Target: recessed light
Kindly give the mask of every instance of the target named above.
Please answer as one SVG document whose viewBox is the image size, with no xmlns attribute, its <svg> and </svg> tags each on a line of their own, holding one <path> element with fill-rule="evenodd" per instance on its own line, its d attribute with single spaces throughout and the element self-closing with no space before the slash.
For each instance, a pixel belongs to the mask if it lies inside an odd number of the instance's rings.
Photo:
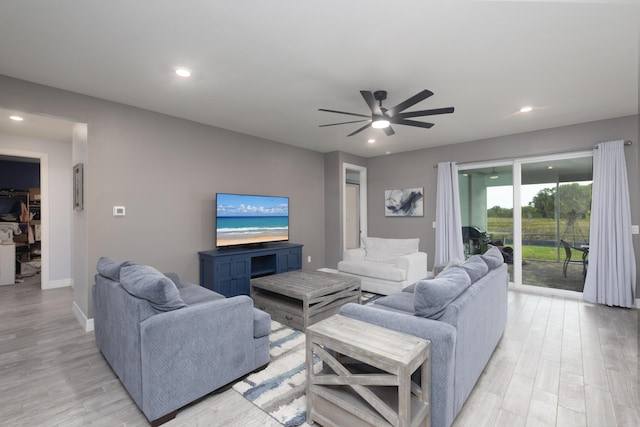
<svg viewBox="0 0 640 427">
<path fill-rule="evenodd" d="M 375 143 L 375 139 L 370 139 L 367 141 L 370 145 L 371 144 Z"/>
<path fill-rule="evenodd" d="M 529 106 L 525 106 L 523 107 L 519 110 L 521 113 L 525 113 L 529 112 L 533 110 L 533 107 Z"/>
<path fill-rule="evenodd" d="M 552 170 L 553 168 L 552 164 L 551 166 L 550 164 L 547 168 L 548 170 Z"/>
<path fill-rule="evenodd" d="M 22 117 L 13 115 L 13 116 L 8 117 L 12 120 L 17 121 L 23 121 L 24 119 Z"/>
<path fill-rule="evenodd" d="M 175 72 L 178 76 L 186 78 L 191 76 L 191 72 L 187 69 L 185 68 L 177 68 L 175 71 Z"/>
</svg>

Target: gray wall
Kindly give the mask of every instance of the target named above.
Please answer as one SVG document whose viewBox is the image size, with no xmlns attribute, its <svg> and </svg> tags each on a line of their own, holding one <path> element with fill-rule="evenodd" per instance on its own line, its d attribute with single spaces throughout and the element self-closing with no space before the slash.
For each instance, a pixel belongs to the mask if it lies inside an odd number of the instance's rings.
<svg viewBox="0 0 640 427">
<path fill-rule="evenodd" d="M 82 292 L 75 292 L 77 305 L 88 318 L 92 316 L 89 288 L 92 284 L 96 261 L 101 256 L 132 260 L 153 265 L 163 271 L 175 271 L 188 281 L 198 281 L 198 251 L 213 249 L 214 219 L 214 200 L 216 191 L 290 196 L 290 240 L 303 245 L 303 264 L 306 269 L 324 267 L 324 157 L 319 153 L 110 102 L 6 77 L 0 75 L 0 106 L 19 111 L 52 115 L 88 124 L 86 179 L 86 211 L 88 252 L 86 278 L 75 278 L 74 285 L 81 288 Z M 126 206 L 126 216 L 117 218 L 112 216 L 113 205 Z M 312 257 L 312 263 L 306 263 L 308 255 Z"/>
<path fill-rule="evenodd" d="M 632 224 L 640 224 L 639 154 L 638 125 L 638 116 L 624 117 L 544 130 L 413 151 L 368 159 L 368 219 L 370 236 L 385 237 L 417 237 L 421 238 L 420 249 L 429 253 L 429 265 L 432 266 L 435 247 L 435 234 L 432 224 L 435 219 L 435 209 L 437 170 L 432 166 L 442 161 L 473 162 L 498 159 L 534 156 L 548 154 L 566 150 L 578 150 L 592 147 L 599 142 L 623 139 L 632 140 L 633 144 L 625 149 L 626 154 L 632 211 Z M 425 191 L 424 205 L 425 211 L 424 217 L 407 218 L 385 217 L 382 208 L 385 189 L 416 187 L 423 187 Z M 638 235 L 633 235 L 636 258 L 636 264 L 640 266 L 640 240 Z M 636 283 L 636 295 L 640 295 L 640 285 Z"/>
<path fill-rule="evenodd" d="M 80 243 L 86 242 L 86 260 L 72 268 L 80 277 L 74 276 L 76 305 L 88 317 L 92 316 L 90 293 L 96 261 L 100 256 L 134 260 L 153 265 L 165 271 L 176 271 L 189 281 L 198 281 L 197 251 L 213 248 L 214 197 L 217 191 L 290 196 L 291 241 L 304 244 L 303 263 L 304 268 L 335 267 L 342 255 L 342 166 L 344 162 L 368 167 L 368 235 L 382 237 L 421 237 L 421 249 L 430 254 L 429 263 L 433 262 L 436 176 L 433 165 L 440 161 L 470 162 L 515 156 L 521 157 L 589 147 L 602 140 L 631 139 L 635 144 L 627 148 L 633 224 L 640 224 L 638 129 L 638 116 L 614 119 L 366 159 L 340 152 L 323 154 L 110 102 L 6 77 L 0 75 L 0 107 L 24 112 L 57 116 L 88 124 L 86 175 L 86 210 L 82 215 L 82 227 L 71 227 Z M 425 187 L 425 216 L 421 218 L 384 218 L 384 189 Z M 112 216 L 113 205 L 125 205 L 127 215 L 121 219 Z M 640 256 L 638 236 L 634 236 L 636 257 Z"/>
</svg>

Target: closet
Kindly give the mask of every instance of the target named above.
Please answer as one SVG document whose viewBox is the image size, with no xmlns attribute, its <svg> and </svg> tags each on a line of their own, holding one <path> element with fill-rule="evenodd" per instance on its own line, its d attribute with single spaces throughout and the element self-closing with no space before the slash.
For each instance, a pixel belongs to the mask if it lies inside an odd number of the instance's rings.
<svg viewBox="0 0 640 427">
<path fill-rule="evenodd" d="M 41 268 L 41 236 L 40 191 L 39 184 L 40 180 L 39 163 L 2 160 L 0 162 L 0 285 L 8 285 L 21 282 L 23 278 L 33 276 L 39 273 Z"/>
</svg>

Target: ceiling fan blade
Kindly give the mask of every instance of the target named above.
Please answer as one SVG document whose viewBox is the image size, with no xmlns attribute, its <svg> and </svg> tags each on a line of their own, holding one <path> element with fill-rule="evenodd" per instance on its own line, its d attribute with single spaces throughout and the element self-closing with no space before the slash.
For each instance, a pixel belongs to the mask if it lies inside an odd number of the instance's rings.
<svg viewBox="0 0 640 427">
<path fill-rule="evenodd" d="M 360 91 L 361 94 L 367 104 L 374 115 L 382 115 L 382 111 L 375 98 L 372 92 L 370 91 Z"/>
<path fill-rule="evenodd" d="M 348 137 L 352 136 L 370 127 L 371 125 L 371 123 L 368 123 L 368 124 L 362 127 L 348 135 L 346 136 Z"/>
<path fill-rule="evenodd" d="M 357 123 L 366 121 L 370 121 L 370 119 L 368 120 L 361 120 L 351 121 L 336 123 L 319 125 L 319 127 L 324 127 L 340 125 L 346 124 Z"/>
<path fill-rule="evenodd" d="M 384 128 L 384 131 L 387 136 L 390 136 L 395 134 L 395 133 L 391 126 L 387 126 L 389 127 Z"/>
<path fill-rule="evenodd" d="M 442 108 L 426 110 L 415 111 L 411 112 L 399 113 L 397 116 L 401 118 L 406 118 L 424 116 L 443 114 L 454 113 L 454 107 L 445 107 L 447 108 Z"/>
<path fill-rule="evenodd" d="M 342 114 L 350 115 L 360 117 L 370 118 L 370 115 L 366 115 L 354 113 L 339 111 L 335 110 L 323 109 L 318 109 L 318 111 L 328 112 Z"/>
<path fill-rule="evenodd" d="M 392 108 L 387 111 L 387 116 L 392 117 L 410 107 L 424 100 L 433 95 L 433 92 L 428 90 L 424 90 L 411 97 Z"/>
<path fill-rule="evenodd" d="M 397 116 L 395 117 L 390 119 L 391 122 L 395 124 L 399 124 L 418 127 L 425 128 L 430 128 L 434 126 L 434 124 L 433 123 L 421 122 L 412 120 L 408 120 Z"/>
</svg>

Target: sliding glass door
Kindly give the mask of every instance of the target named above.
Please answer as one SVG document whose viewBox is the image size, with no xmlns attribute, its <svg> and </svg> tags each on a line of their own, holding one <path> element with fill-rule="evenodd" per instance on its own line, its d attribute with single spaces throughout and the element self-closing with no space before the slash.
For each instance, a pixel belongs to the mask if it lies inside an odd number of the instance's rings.
<svg viewBox="0 0 640 427">
<path fill-rule="evenodd" d="M 592 168 L 592 156 L 572 158 L 552 159 L 522 164 L 522 254 L 522 284 L 582 292 L 588 261 L 589 226 L 591 206 Z"/>
<path fill-rule="evenodd" d="M 514 235 L 513 220 L 513 179 L 512 164 L 499 164 L 474 167 L 459 167 L 459 185 L 460 193 L 461 221 L 463 228 L 463 241 L 465 249 L 465 257 L 485 252 L 488 244 L 500 247 L 506 255 L 513 250 Z M 513 269 L 509 267 L 510 281 L 514 282 Z"/>
<path fill-rule="evenodd" d="M 509 266 L 510 280 L 518 286 L 532 286 L 581 292 L 588 263 L 590 207 L 591 203 L 592 162 L 591 152 L 578 153 L 517 160 L 509 162 L 459 165 L 459 178 L 463 232 L 467 256 L 483 252 L 486 247 L 481 244 L 487 242 L 500 248 Z M 478 230 L 486 232 L 482 239 L 474 238 Z"/>
</svg>

